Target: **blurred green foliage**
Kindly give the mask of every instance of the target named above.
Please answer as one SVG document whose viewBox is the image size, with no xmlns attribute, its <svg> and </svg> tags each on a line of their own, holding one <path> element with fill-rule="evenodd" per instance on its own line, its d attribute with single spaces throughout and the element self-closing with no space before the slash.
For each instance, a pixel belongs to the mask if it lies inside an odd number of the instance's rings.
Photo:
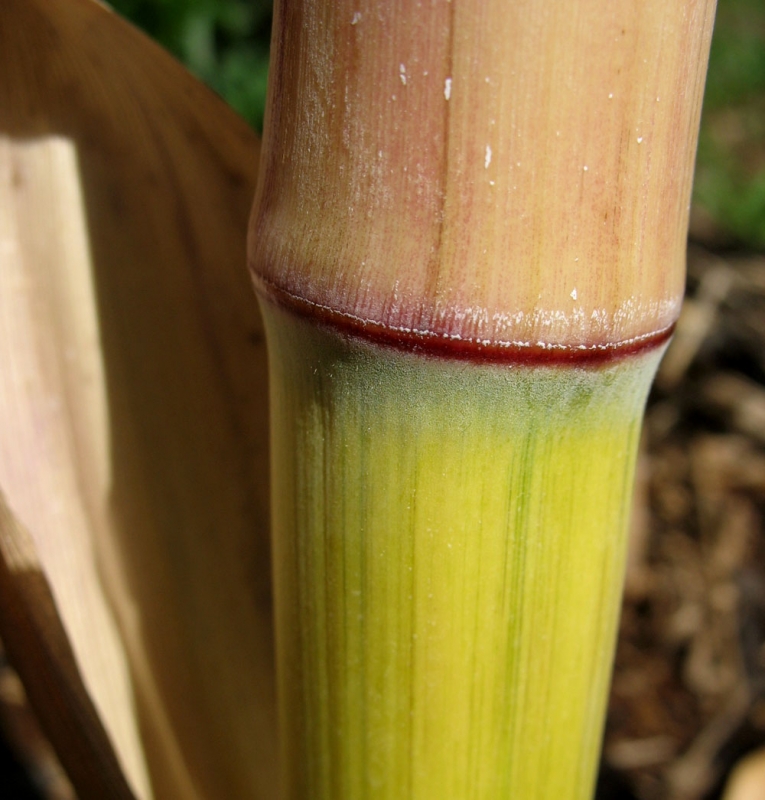
<svg viewBox="0 0 765 800">
<path fill-rule="evenodd" d="M 708 211 L 715 222 L 734 243 L 755 248 L 765 247 L 765 4 L 760 0 L 719 0 L 704 105 L 695 183 L 695 200 Z"/>
<path fill-rule="evenodd" d="M 222 96 L 257 130 L 262 130 L 267 78 L 271 19 L 271 0 L 109 0 L 115 10 L 135 23 L 179 58 L 197 76 Z"/>
<path fill-rule="evenodd" d="M 728 242 L 749 247 L 765 248 L 765 2 L 761 0 L 719 0 L 716 27 L 712 46 L 695 185 L 695 201 L 707 211 L 713 224 Z M 271 22 L 271 0 L 112 0 L 115 9 L 135 22 L 176 55 L 200 78 L 218 92 L 259 131 L 262 127 L 268 64 L 269 33 Z"/>
</svg>

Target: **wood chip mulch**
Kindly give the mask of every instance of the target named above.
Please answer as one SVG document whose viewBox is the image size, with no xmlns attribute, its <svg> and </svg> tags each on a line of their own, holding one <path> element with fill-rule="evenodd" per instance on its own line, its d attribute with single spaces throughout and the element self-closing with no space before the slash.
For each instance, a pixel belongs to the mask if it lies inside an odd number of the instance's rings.
<svg viewBox="0 0 765 800">
<path fill-rule="evenodd" d="M 765 540 L 762 535 L 765 506 L 765 256 L 717 255 L 693 245 L 690 250 L 688 298 L 674 339 L 662 365 L 647 409 L 637 487 L 625 597 L 606 734 L 599 800 L 716 800 L 722 796 L 725 779 L 741 757 L 765 744 Z M 756 797 L 765 799 L 765 782 Z"/>
</svg>

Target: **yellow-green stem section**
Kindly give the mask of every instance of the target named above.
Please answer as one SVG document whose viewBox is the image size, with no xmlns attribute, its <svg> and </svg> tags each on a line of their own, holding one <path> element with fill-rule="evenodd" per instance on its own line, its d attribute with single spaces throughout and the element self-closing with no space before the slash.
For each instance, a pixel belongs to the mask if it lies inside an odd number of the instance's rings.
<svg viewBox="0 0 765 800">
<path fill-rule="evenodd" d="M 659 355 L 656 351 L 598 367 L 488 365 L 438 359 L 388 349 L 337 333 L 265 303 L 272 382 L 274 565 L 284 800 L 405 800 L 566 800 L 591 796 L 601 736 L 622 583 L 627 521 L 642 408 Z"/>
</svg>

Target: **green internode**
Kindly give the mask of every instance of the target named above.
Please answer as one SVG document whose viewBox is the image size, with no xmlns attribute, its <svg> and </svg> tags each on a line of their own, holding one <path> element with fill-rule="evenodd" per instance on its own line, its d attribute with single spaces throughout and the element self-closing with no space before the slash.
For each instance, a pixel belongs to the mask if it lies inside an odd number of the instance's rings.
<svg viewBox="0 0 765 800">
<path fill-rule="evenodd" d="M 274 550 L 278 663 L 286 798 L 461 800 L 584 800 L 592 795 L 621 593 L 634 465 L 644 400 L 661 353 L 654 351 L 596 367 L 487 365 L 402 352 L 341 335 L 264 302 L 272 376 Z"/>
</svg>

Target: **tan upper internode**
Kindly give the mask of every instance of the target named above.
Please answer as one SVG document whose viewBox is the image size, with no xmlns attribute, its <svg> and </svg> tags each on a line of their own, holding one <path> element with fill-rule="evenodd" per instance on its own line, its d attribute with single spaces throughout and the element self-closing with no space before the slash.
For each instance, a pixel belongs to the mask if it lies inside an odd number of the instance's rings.
<svg viewBox="0 0 765 800">
<path fill-rule="evenodd" d="M 628 342 L 667 328 L 676 319 L 684 282 L 685 241 L 695 145 L 714 6 L 713 0 L 592 0 L 562 3 L 491 0 L 379 3 L 368 0 L 309 1 L 277 7 L 275 49 L 260 182 L 252 220 L 251 265 L 263 283 L 343 316 L 399 329 L 481 342 L 578 346 Z"/>
</svg>

